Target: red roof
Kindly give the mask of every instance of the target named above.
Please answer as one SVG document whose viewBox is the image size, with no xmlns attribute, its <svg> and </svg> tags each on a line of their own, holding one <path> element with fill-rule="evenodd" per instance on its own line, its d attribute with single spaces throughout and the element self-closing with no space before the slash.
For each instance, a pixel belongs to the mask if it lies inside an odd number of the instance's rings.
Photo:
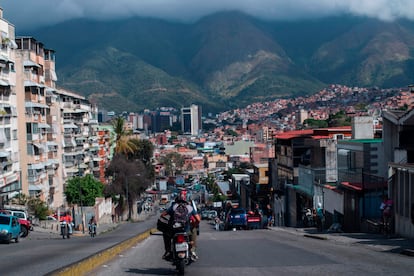
<svg viewBox="0 0 414 276">
<path fill-rule="evenodd" d="M 276 138 L 279 139 L 290 139 L 305 136 L 311 135 L 313 134 L 313 130 L 312 129 L 309 129 L 305 130 L 296 130 L 280 133 L 276 135 Z"/>
<path fill-rule="evenodd" d="M 358 191 L 362 191 L 362 187 L 360 183 L 353 183 L 345 182 L 341 182 L 341 185 L 351 189 L 354 190 Z"/>
</svg>

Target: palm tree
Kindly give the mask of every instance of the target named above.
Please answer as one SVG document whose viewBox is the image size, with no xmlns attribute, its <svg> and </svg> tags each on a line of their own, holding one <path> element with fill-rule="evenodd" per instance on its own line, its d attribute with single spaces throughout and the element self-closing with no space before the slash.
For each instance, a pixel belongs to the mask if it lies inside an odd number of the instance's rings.
<svg viewBox="0 0 414 276">
<path fill-rule="evenodd" d="M 125 119 L 122 117 L 116 117 L 112 122 L 113 127 L 116 135 L 115 146 L 115 153 L 118 154 L 122 154 L 126 156 L 130 153 L 134 153 L 137 149 L 136 144 L 131 141 L 130 137 L 128 137 L 131 133 L 130 131 L 126 131 L 124 127 Z"/>
</svg>

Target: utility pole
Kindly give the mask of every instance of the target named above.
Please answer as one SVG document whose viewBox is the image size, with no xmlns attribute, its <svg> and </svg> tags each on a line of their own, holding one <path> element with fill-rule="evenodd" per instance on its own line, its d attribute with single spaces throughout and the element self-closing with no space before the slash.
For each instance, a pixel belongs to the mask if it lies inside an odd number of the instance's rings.
<svg viewBox="0 0 414 276">
<path fill-rule="evenodd" d="M 81 215 L 82 233 L 84 234 L 85 233 L 84 226 L 83 209 L 82 197 L 81 182 L 80 162 L 80 158 L 78 156 L 78 168 L 79 186 L 79 198 L 81 214 Z"/>
</svg>

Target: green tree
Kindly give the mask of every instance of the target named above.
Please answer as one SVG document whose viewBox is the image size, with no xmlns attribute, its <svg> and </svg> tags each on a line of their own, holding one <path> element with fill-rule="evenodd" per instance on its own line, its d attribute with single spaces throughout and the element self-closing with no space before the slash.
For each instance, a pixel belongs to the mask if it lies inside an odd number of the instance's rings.
<svg viewBox="0 0 414 276">
<path fill-rule="evenodd" d="M 29 213 L 31 213 L 35 215 L 35 217 L 40 218 L 38 219 L 42 220 L 46 219 L 46 216 L 49 215 L 49 210 L 45 202 L 41 200 L 38 198 L 30 198 L 28 201 L 27 206 L 28 204 Z"/>
<path fill-rule="evenodd" d="M 310 118 L 305 120 L 304 121 L 304 125 L 306 125 L 310 128 L 327 128 L 328 126 L 328 122 L 325 120 L 317 120 Z"/>
<path fill-rule="evenodd" d="M 152 158 L 154 150 L 154 146 L 149 140 L 145 139 L 131 139 L 131 143 L 134 144 L 135 149 L 133 153 L 129 154 L 135 159 L 138 159 L 142 161 L 147 167 L 151 164 L 152 164 Z"/>
<path fill-rule="evenodd" d="M 225 133 L 226 135 L 230 135 L 234 137 L 237 137 L 238 135 L 238 133 L 232 129 L 228 128 L 229 129 L 226 129 Z"/>
<path fill-rule="evenodd" d="M 87 176 L 81 177 L 77 176 L 72 178 L 68 180 L 66 187 L 65 192 L 66 199 L 69 204 L 81 204 L 81 202 L 83 206 L 94 206 L 96 197 L 104 197 L 104 185 L 100 182 L 95 179 L 92 175 L 88 174 Z"/>
<path fill-rule="evenodd" d="M 131 131 L 126 131 L 125 128 L 125 119 L 122 117 L 117 117 L 112 121 L 112 125 L 116 136 L 115 141 L 115 154 L 123 154 L 127 156 L 129 155 L 127 154 L 134 153 L 136 150 L 136 146 L 131 140 L 129 136 L 131 135 Z"/>
<path fill-rule="evenodd" d="M 125 155 L 118 154 L 112 159 L 106 171 L 107 176 L 112 176 L 112 183 L 105 187 L 105 196 L 111 196 L 116 203 L 117 199 L 117 196 L 120 195 L 119 202 L 123 210 L 128 210 L 128 219 L 132 218 L 131 217 L 132 203 L 136 201 L 139 197 L 153 182 L 153 177 L 151 172 L 141 160 L 137 159 L 127 159 Z"/>
<path fill-rule="evenodd" d="M 183 166 L 185 161 L 184 162 L 184 157 L 180 154 L 176 152 L 171 152 L 161 158 L 160 161 L 164 164 L 167 175 L 172 176 L 177 172 L 175 171 L 181 172 Z"/>
</svg>

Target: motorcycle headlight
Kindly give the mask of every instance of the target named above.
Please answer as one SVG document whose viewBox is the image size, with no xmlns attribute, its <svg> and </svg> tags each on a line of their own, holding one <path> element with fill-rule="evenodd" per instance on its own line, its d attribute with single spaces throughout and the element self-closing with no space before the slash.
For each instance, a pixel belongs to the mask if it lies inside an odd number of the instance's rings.
<svg viewBox="0 0 414 276">
<path fill-rule="evenodd" d="M 4 229 L 0 231 L 2 232 L 0 233 L 4 234 L 8 234 L 8 230 L 6 229 Z"/>
</svg>

